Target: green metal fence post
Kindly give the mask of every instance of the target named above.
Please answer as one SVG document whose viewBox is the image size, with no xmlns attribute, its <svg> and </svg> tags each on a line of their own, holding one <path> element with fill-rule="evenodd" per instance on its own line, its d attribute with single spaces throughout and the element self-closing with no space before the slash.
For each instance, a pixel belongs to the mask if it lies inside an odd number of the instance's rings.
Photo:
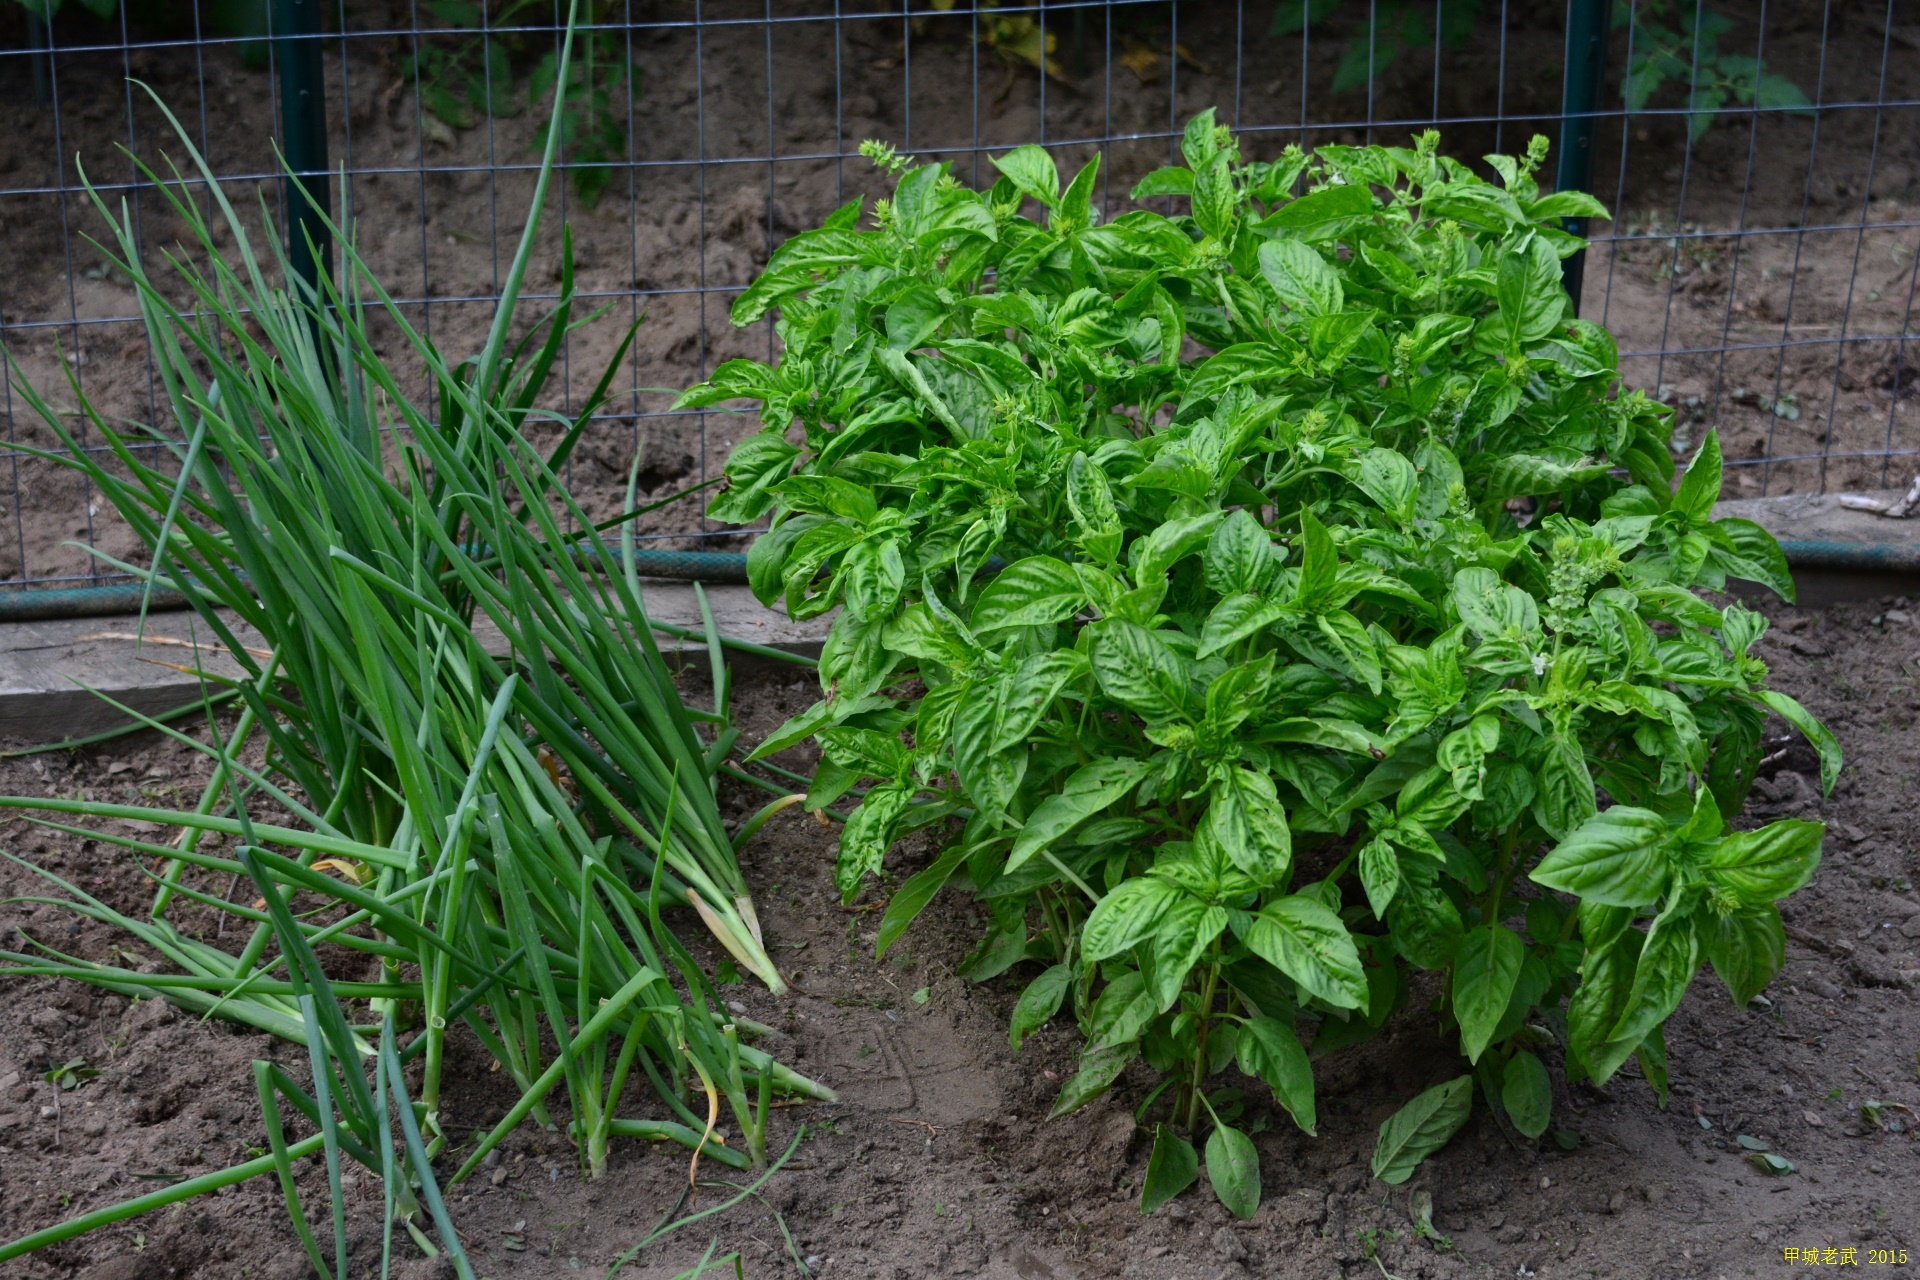
<svg viewBox="0 0 1920 1280">
<path fill-rule="evenodd" d="M 29 55 L 32 71 L 34 100 L 37 105 L 47 105 L 51 103 L 51 74 L 49 49 L 51 44 L 51 27 L 30 7 L 27 16 Z"/>
<path fill-rule="evenodd" d="M 1555 189 L 1591 191 L 1594 162 L 1594 126 L 1605 79 L 1611 0 L 1568 0 L 1566 46 L 1561 121 Z M 1563 261 L 1563 282 L 1576 315 L 1579 307 L 1586 254 L 1584 250 Z M 1587 218 L 1567 218 L 1562 223 L 1565 230 L 1584 237 L 1587 230 Z"/>
<path fill-rule="evenodd" d="M 330 205 L 322 41 L 324 34 L 323 0 L 272 0 L 273 37 L 280 84 L 279 118 L 281 150 L 291 175 L 284 183 L 289 260 L 296 275 L 317 291 L 319 280 L 331 275 L 331 244 L 325 221 Z"/>
</svg>

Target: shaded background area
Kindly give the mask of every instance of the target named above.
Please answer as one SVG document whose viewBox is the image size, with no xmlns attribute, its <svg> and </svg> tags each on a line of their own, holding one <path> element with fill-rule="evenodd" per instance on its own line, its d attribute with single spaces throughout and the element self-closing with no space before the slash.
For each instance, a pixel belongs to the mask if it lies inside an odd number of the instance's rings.
<svg viewBox="0 0 1920 1280">
<path fill-rule="evenodd" d="M 570 87 L 566 166 L 546 217 L 572 225 L 580 290 L 607 315 L 572 336 L 552 407 L 563 412 L 589 392 L 629 324 L 641 323 L 612 403 L 571 462 L 574 491 L 594 516 L 616 513 L 637 447 L 642 491 L 661 497 L 717 474 L 729 447 L 757 424 L 726 413 L 667 414 L 672 395 L 728 357 L 773 350 L 771 323 L 734 330 L 726 310 L 775 245 L 852 197 L 885 189 L 856 149 L 868 137 L 953 163 L 963 181 L 991 182 L 990 154 L 1040 141 L 1069 169 L 1100 154 L 1106 216 L 1126 211 L 1130 184 L 1174 154 L 1180 124 L 1213 105 L 1259 159 L 1294 143 L 1395 141 L 1436 122 L 1452 155 L 1521 150 L 1535 131 L 1558 139 L 1568 0 L 1221 0 L 1000 5 L 975 0 L 592 0 L 584 70 Z M 1596 133 L 1593 189 L 1616 216 L 1595 226 L 1580 310 L 1616 332 L 1628 382 L 1676 404 L 1683 451 L 1717 425 L 1727 446 L 1730 497 L 1906 484 L 1916 451 L 1914 299 L 1920 240 L 1920 19 L 1889 0 L 1619 0 Z M 184 225 L 125 152 L 165 169 L 187 160 L 143 82 L 170 108 L 254 227 L 281 211 L 274 147 L 279 80 L 271 0 L 71 0 L 43 23 L 19 0 L 0 2 L 0 336 L 22 371 L 92 442 L 68 379 L 104 414 L 170 433 L 129 285 L 90 239 L 106 231 L 80 180 L 134 213 L 150 260 L 178 248 Z M 478 349 L 530 195 L 563 7 L 548 0 L 329 0 L 323 62 L 335 212 L 350 211 L 353 235 L 415 325 L 451 356 Z M 83 549 L 132 555 L 138 541 L 77 477 L 25 451 L 56 443 L 10 385 L 0 396 L 0 582 L 72 582 L 111 572 Z M 696 497 L 648 516 L 643 529 L 665 547 L 740 549 L 746 538 L 707 526 Z M 529 288 L 551 297 L 561 274 L 555 234 L 536 260 Z M 395 365 L 417 379 L 398 334 L 387 334 Z"/>
</svg>

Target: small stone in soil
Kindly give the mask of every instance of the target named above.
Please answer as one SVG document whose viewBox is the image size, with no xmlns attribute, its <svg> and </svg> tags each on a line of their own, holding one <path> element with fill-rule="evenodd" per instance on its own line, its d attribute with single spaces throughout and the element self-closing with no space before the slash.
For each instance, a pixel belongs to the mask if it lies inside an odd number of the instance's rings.
<svg viewBox="0 0 1920 1280">
<path fill-rule="evenodd" d="M 1215 1254 L 1228 1261 L 1242 1261 L 1247 1255 L 1246 1247 L 1237 1234 L 1229 1227 L 1222 1226 L 1213 1235 L 1212 1244 Z"/>
</svg>

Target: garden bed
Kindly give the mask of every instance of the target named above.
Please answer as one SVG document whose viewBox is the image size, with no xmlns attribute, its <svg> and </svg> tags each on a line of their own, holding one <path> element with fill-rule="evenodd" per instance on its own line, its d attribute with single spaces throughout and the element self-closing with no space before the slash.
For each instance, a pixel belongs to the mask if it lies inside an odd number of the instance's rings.
<svg viewBox="0 0 1920 1280">
<path fill-rule="evenodd" d="M 955 974 L 981 929 L 959 893 L 941 897 L 883 962 L 873 962 L 874 894 L 843 910 L 833 883 L 833 836 L 793 810 L 773 821 L 742 858 L 768 923 L 767 941 L 797 993 L 777 1002 L 753 984 L 723 988 L 746 1014 L 777 1027 L 777 1056 L 840 1091 L 841 1103 L 790 1107 L 776 1120 L 772 1151 L 809 1132 L 758 1200 L 689 1226 L 631 1260 L 626 1275 L 671 1277 L 695 1264 L 711 1239 L 743 1252 L 748 1275 L 796 1274 L 787 1244 L 821 1276 L 1373 1275 L 1393 1277 L 1768 1274 L 1788 1248 L 1920 1249 L 1920 1142 L 1869 1123 L 1860 1108 L 1868 1099 L 1920 1107 L 1920 900 L 1912 782 L 1920 770 L 1920 626 L 1906 601 L 1881 600 L 1818 611 L 1769 606 L 1776 627 L 1760 645 L 1776 682 L 1834 729 L 1848 757 L 1832 799 L 1819 799 L 1815 756 L 1776 721 L 1746 825 L 1781 816 L 1820 817 L 1830 825 L 1823 862 L 1810 886 L 1786 905 L 1788 962 L 1761 1004 L 1736 1012 L 1720 983 L 1703 974 L 1666 1029 L 1674 1093 L 1664 1113 L 1631 1065 L 1602 1092 L 1555 1079 L 1553 1127 L 1578 1145 L 1526 1144 L 1503 1133 L 1483 1111 L 1406 1185 L 1389 1189 L 1367 1171 L 1378 1124 L 1410 1095 L 1461 1070 L 1419 993 L 1377 1039 L 1318 1059 L 1319 1138 L 1301 1135 L 1256 1084 L 1250 1115 L 1276 1118 L 1258 1137 L 1266 1200 L 1252 1222 L 1236 1222 L 1203 1190 L 1146 1219 L 1136 1205 L 1147 1152 L 1131 1116 L 1149 1084 L 1137 1063 L 1108 1096 L 1062 1121 L 1043 1120 L 1079 1043 L 1065 1019 L 1010 1052 L 1005 1027 L 1021 973 L 972 988 Z M 0 1229 L 6 1239 L 244 1158 L 265 1141 L 247 1062 L 298 1053 L 270 1038 L 66 983 L 11 982 L 0 1015 Z M 675 1205 L 688 1176 L 683 1150 L 617 1144 L 606 1179 L 584 1185 L 565 1140 L 527 1124 L 502 1149 L 504 1158 L 450 1193 L 450 1210 L 481 1276 L 601 1275 Z M 300 1276 L 308 1272 L 271 1179 L 261 1179 L 14 1261 L 0 1274 L 37 1277 Z M 89 753 L 0 761 L 0 793 L 144 797 L 157 806 L 198 796 L 205 772 L 184 748 L 140 735 Z M 151 884 L 125 854 L 9 819 L 0 843 L 125 911 L 144 911 Z M 0 905 L 0 947 L 21 949 L 20 930 L 72 954 L 103 960 L 125 937 L 45 906 Z M 515 1095 L 473 1044 L 450 1065 L 444 1113 L 456 1135 L 492 1124 Z M 735 713 L 750 742 L 814 700 L 808 676 L 744 672 Z M 378 1190 L 362 1174 L 355 1238 L 377 1254 Z M 1742 1136 L 1793 1162 L 1795 1173 L 1771 1177 L 1747 1161 Z M 78 1057 L 99 1075 L 62 1091 L 41 1075 Z M 1420 1237 L 1409 1208 L 1424 1190 L 1444 1248 Z M 39 894 L 42 881 L 15 864 L 0 873 L 6 895 Z M 744 793 L 722 796 L 737 820 L 759 803 Z M 212 911 L 175 918 L 213 933 Z M 697 1208 L 732 1194 L 703 1190 Z M 923 859 L 908 846 L 899 873 Z"/>
</svg>

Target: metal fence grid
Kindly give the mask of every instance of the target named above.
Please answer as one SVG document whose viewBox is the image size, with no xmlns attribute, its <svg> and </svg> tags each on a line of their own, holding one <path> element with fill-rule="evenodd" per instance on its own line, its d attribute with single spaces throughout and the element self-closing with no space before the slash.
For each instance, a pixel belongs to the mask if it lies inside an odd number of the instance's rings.
<svg viewBox="0 0 1920 1280">
<path fill-rule="evenodd" d="M 1521 150 L 1533 132 L 1559 137 L 1567 26 L 1580 0 L 1071 0 L 1041 5 L 954 0 L 590 0 L 585 111 L 571 131 L 548 217 L 573 224 L 582 296 L 614 314 L 569 340 L 557 409 L 585 393 L 627 323 L 647 317 L 629 359 L 633 386 L 588 433 L 569 478 L 589 514 L 616 511 L 634 449 L 645 445 L 642 487 L 663 494 L 715 473 L 744 427 L 724 413 L 669 414 L 670 396 L 730 356 L 774 351 L 771 323 L 735 332 L 725 310 L 775 244 L 857 193 L 883 190 L 857 145 L 872 136 L 990 183 L 990 156 L 1027 141 L 1048 145 L 1066 170 L 1099 154 L 1106 215 L 1124 211 L 1132 182 L 1174 155 L 1184 120 L 1212 105 L 1259 158 L 1295 142 L 1394 140 L 1435 125 L 1452 155 Z M 1615 329 L 1628 381 L 1677 405 L 1682 447 L 1720 427 L 1738 496 L 1905 483 L 1917 451 L 1913 306 L 1920 252 L 1920 19 L 1889 0 L 1618 0 L 1593 130 L 1593 189 L 1616 216 L 1594 227 L 1580 310 Z M 127 201 L 152 256 L 177 232 L 164 203 L 122 152 L 185 160 L 140 80 L 167 102 L 238 205 L 281 213 L 273 139 L 289 41 L 272 39 L 296 0 L 122 0 L 106 19 L 69 3 L 45 23 L 0 0 L 0 100 L 13 127 L 0 134 L 0 335 L 25 376 L 58 401 L 68 375 L 107 413 L 167 430 L 129 288 L 86 238 L 103 230 L 81 184 L 81 168 L 109 202 Z M 538 78 L 565 14 L 553 0 L 323 0 L 326 146 L 357 241 L 415 324 L 454 356 L 478 345 L 538 164 L 531 142 L 548 108 Z M 7 386 L 0 495 L 12 536 L 0 536 L 0 584 L 49 586 L 111 577 L 72 540 L 117 556 L 138 551 L 131 533 L 76 477 L 23 450 L 53 442 Z M 677 546 L 739 546 L 685 502 L 656 515 L 644 533 Z M 1805 100 L 1766 80 L 1759 101 L 1711 97 L 1758 64 Z M 1630 110 L 1622 82 L 1666 59 L 1666 80 Z M 531 294 L 554 297 L 559 265 L 549 252 Z"/>
</svg>

